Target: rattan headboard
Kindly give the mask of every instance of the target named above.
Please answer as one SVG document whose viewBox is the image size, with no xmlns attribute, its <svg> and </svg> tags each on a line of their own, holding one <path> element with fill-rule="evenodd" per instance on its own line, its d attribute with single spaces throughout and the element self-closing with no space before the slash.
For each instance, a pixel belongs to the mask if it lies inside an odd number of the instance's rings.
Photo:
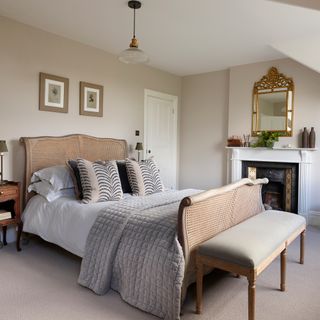
<svg viewBox="0 0 320 320">
<path fill-rule="evenodd" d="M 24 197 L 24 206 L 32 195 L 28 194 L 27 190 L 32 174 L 38 170 L 51 166 L 65 164 L 67 160 L 71 159 L 82 158 L 92 161 L 99 160 L 120 160 L 125 159 L 128 155 L 128 149 L 126 140 L 107 138 L 99 138 L 86 135 L 76 134 L 57 137 L 44 136 L 40 137 L 24 137 L 20 138 L 20 142 L 24 143 L 26 155 L 25 166 Z"/>
</svg>

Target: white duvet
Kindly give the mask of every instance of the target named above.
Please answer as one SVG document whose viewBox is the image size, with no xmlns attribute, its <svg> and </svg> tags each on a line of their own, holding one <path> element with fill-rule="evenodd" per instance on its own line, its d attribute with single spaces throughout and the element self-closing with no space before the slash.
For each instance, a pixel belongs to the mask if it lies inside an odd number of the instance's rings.
<svg viewBox="0 0 320 320">
<path fill-rule="evenodd" d="M 90 204 L 83 204 L 78 200 L 71 198 L 63 197 L 51 202 L 49 202 L 39 194 L 30 199 L 23 213 L 22 219 L 24 224 L 23 231 L 38 235 L 45 240 L 58 245 L 70 252 L 80 257 L 84 255 L 86 240 L 90 230 L 99 212 L 108 206 L 114 203 L 113 201 Z M 126 194 L 122 201 L 129 201 L 133 197 Z"/>
</svg>

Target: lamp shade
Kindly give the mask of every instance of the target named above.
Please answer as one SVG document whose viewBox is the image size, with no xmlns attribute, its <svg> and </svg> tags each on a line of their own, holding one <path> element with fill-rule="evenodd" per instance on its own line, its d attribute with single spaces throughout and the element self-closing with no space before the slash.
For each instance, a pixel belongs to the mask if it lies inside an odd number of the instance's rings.
<svg viewBox="0 0 320 320">
<path fill-rule="evenodd" d="M 8 147 L 7 149 L 6 141 L 4 140 L 0 140 L 0 153 L 7 152 L 8 152 Z"/>
<path fill-rule="evenodd" d="M 143 150 L 143 144 L 140 142 L 139 141 L 136 145 L 135 151 L 136 150 L 140 151 Z"/>
<path fill-rule="evenodd" d="M 138 40 L 136 37 L 135 28 L 136 22 L 135 24 L 136 9 L 142 8 L 141 7 L 141 2 L 137 0 L 130 0 L 128 3 L 128 7 L 134 10 L 133 23 L 133 36 L 130 43 L 129 48 L 123 51 L 119 54 L 118 58 L 121 62 L 129 64 L 141 64 L 146 63 L 150 60 L 149 59 L 146 53 L 138 48 Z"/>
<path fill-rule="evenodd" d="M 143 51 L 135 47 L 131 47 L 121 52 L 118 58 L 121 62 L 129 64 L 141 64 L 146 63 L 150 60 L 149 59 L 146 53 Z"/>
</svg>

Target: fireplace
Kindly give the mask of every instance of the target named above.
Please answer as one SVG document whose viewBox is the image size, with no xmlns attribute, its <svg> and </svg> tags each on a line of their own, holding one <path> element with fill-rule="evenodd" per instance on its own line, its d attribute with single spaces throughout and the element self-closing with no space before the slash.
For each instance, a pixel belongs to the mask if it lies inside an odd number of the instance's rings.
<svg viewBox="0 0 320 320">
<path fill-rule="evenodd" d="M 248 161 L 258 163 L 263 162 L 267 162 L 267 164 L 295 165 L 296 169 L 294 181 L 299 185 L 292 188 L 293 192 L 298 194 L 292 196 L 291 200 L 293 204 L 293 208 L 291 211 L 295 211 L 307 218 L 312 215 L 311 211 L 310 200 L 312 191 L 311 187 L 312 187 L 311 181 L 313 161 L 313 154 L 316 149 L 298 148 L 256 148 L 234 147 L 227 147 L 228 153 L 227 181 L 230 183 L 238 181 L 242 178 L 248 176 L 247 171 L 244 175 L 242 162 Z M 274 198 L 279 197 L 279 189 L 274 197 Z M 297 206 L 297 210 L 294 210 L 295 206 Z"/>
<path fill-rule="evenodd" d="M 252 179 L 261 178 L 268 178 L 270 182 L 262 187 L 262 196 L 263 202 L 266 208 L 291 212 L 298 213 L 298 172 L 299 168 L 297 163 L 266 162 L 258 161 L 242 161 L 242 177 L 247 177 Z"/>
</svg>

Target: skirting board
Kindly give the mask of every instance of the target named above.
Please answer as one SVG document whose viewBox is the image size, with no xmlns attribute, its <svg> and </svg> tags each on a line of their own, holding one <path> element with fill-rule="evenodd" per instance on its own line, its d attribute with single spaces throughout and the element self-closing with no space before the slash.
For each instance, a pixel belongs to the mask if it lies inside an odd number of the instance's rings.
<svg viewBox="0 0 320 320">
<path fill-rule="evenodd" d="M 16 232 L 15 228 L 10 228 L 8 227 L 7 233 L 6 237 L 7 243 L 11 243 L 16 241 Z M 2 231 L 0 231 L 0 240 L 3 241 L 3 238 Z"/>
<path fill-rule="evenodd" d="M 309 225 L 318 226 L 320 226 L 320 212 L 314 211 L 309 211 L 309 215 L 308 222 Z"/>
</svg>

